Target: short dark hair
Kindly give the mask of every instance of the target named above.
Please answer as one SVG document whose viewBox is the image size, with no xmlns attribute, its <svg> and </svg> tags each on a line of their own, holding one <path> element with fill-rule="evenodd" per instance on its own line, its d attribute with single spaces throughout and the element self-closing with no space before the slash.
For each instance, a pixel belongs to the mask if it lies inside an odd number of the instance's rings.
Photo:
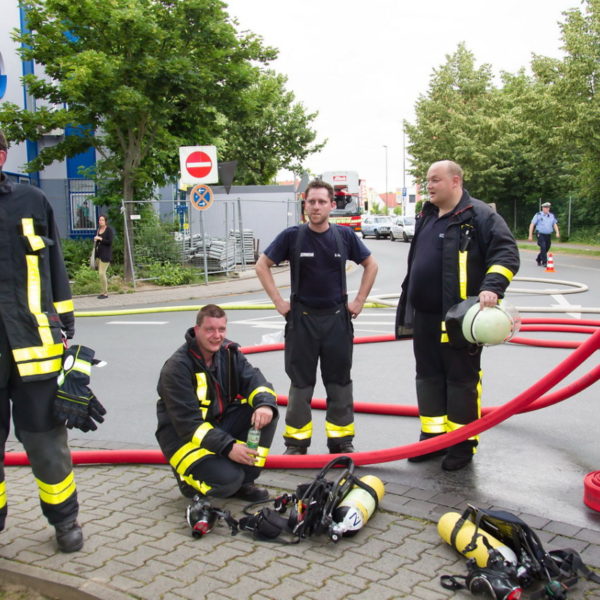
<svg viewBox="0 0 600 600">
<path fill-rule="evenodd" d="M 9 146 L 8 147 L 8 142 L 4 133 L 1 129 L 0 132 L 0 150 L 2 150 L 7 151 Z"/>
<path fill-rule="evenodd" d="M 305 200 L 308 196 L 309 189 L 323 188 L 327 190 L 330 200 L 333 201 L 334 197 L 334 190 L 332 186 L 328 183 L 322 180 L 318 179 L 313 179 L 307 186 L 304 194 Z"/>
<path fill-rule="evenodd" d="M 226 313 L 222 308 L 217 305 L 213 304 L 209 304 L 202 307 L 197 314 L 196 325 L 201 326 L 203 321 L 205 317 L 221 318 L 226 317 Z"/>
</svg>

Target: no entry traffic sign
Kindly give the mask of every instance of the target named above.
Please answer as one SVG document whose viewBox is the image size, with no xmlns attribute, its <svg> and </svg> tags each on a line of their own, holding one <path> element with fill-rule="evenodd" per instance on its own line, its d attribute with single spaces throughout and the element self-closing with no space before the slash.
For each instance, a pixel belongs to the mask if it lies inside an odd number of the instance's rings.
<svg viewBox="0 0 600 600">
<path fill-rule="evenodd" d="M 212 189 L 208 185 L 202 184 L 194 186 L 190 192 L 190 200 L 193 207 L 198 210 L 206 210 L 211 206 L 214 200 Z"/>
<path fill-rule="evenodd" d="M 181 182 L 186 184 L 209 183 L 214 183 L 218 182 L 218 166 L 215 146 L 199 146 L 193 147 L 180 147 L 180 160 Z"/>
<path fill-rule="evenodd" d="M 204 152 L 196 151 L 189 154 L 186 160 L 186 168 L 188 173 L 194 178 L 200 179 L 206 177 L 212 169 L 212 161 L 209 155 Z"/>
</svg>

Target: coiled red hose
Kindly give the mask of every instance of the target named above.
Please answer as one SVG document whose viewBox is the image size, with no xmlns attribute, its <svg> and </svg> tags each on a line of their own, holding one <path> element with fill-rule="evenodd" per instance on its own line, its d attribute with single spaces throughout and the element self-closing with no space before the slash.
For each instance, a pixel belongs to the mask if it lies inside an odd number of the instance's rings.
<svg viewBox="0 0 600 600">
<path fill-rule="evenodd" d="M 600 329 L 596 329 L 585 342 L 572 342 L 576 349 L 542 379 L 504 405 L 485 409 L 481 418 L 452 432 L 427 440 L 398 447 L 352 454 L 355 464 L 362 465 L 393 461 L 439 450 L 463 441 L 488 429 L 515 414 L 544 407 L 562 400 L 586 388 L 600 378 L 600 367 L 596 367 L 580 379 L 549 395 L 543 395 L 569 374 L 600 348 Z M 72 455 L 74 464 L 108 463 L 113 464 L 136 463 L 143 464 L 162 464 L 167 461 L 159 450 L 124 450 L 74 451 Z M 266 468 L 322 468 L 331 458 L 330 454 L 316 455 L 272 455 L 267 458 Z M 355 403 L 356 412 L 371 412 L 381 414 L 397 414 L 414 416 L 418 414 L 416 407 L 400 407 L 362 403 Z M 4 464 L 11 466 L 28 464 L 26 453 L 8 452 Z M 244 353 L 265 352 L 283 349 L 283 343 L 241 349 Z M 394 335 L 359 337 L 354 343 L 371 343 L 395 340 Z M 569 324 L 568 320 L 536 319 L 523 321 L 524 324 L 538 325 L 544 323 L 552 325 Z M 600 327 L 600 321 L 578 322 L 578 324 L 563 330 L 579 333 L 590 333 L 581 329 L 580 325 Z M 531 342 L 541 342 L 540 345 L 555 347 L 552 342 L 537 340 L 524 340 L 519 342 L 537 346 Z M 314 399 L 312 405 L 316 408 L 325 401 Z M 277 402 L 284 404 L 284 397 L 279 397 Z"/>
</svg>

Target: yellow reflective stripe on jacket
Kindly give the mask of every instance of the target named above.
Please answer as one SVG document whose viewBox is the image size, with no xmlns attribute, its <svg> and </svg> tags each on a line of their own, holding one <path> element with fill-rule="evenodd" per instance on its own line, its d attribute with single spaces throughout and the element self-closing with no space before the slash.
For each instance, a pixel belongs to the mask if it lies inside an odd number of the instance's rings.
<svg viewBox="0 0 600 600">
<path fill-rule="evenodd" d="M 445 320 L 441 322 L 441 332 L 440 343 L 448 343 L 449 341 L 449 337 L 447 333 Z"/>
<path fill-rule="evenodd" d="M 183 476 L 189 467 L 195 462 L 205 457 L 214 453 L 206 449 L 200 448 L 195 444 L 190 442 L 185 444 L 174 453 L 169 462 L 179 475 Z"/>
<path fill-rule="evenodd" d="M 459 277 L 459 295 L 462 300 L 467 299 L 467 263 L 468 251 L 459 251 L 458 259 Z"/>
<path fill-rule="evenodd" d="M 0 509 L 4 508 L 7 504 L 6 485 L 5 481 L 1 481 L 3 482 L 0 482 Z"/>
<path fill-rule="evenodd" d="M 56 359 L 38 362 L 24 363 L 18 364 L 19 375 L 23 377 L 47 374 L 56 373 L 60 371 L 62 363 L 61 357 Z"/>
<path fill-rule="evenodd" d="M 269 453 L 269 448 L 260 446 L 255 450 L 258 452 L 258 456 L 255 459 L 254 466 L 259 467 L 264 467 L 267 457 Z"/>
<path fill-rule="evenodd" d="M 354 435 L 355 431 L 354 422 L 344 426 L 339 426 L 327 421 L 325 423 L 326 434 L 328 438 L 338 438 L 350 436 Z"/>
<path fill-rule="evenodd" d="M 197 428 L 193 435 L 192 440 L 195 443 L 199 446 L 201 445 L 204 438 L 207 433 L 212 429 L 213 429 L 213 425 L 208 422 L 205 422 Z"/>
<path fill-rule="evenodd" d="M 23 218 L 21 222 L 22 222 L 23 234 L 27 238 L 29 243 L 32 250 L 36 252 L 41 249 L 45 247 L 45 244 L 41 237 L 36 235 L 34 228 L 33 219 L 29 218 Z"/>
<path fill-rule="evenodd" d="M 37 478 L 36 480 L 39 490 L 39 495 L 41 500 L 46 503 L 56 505 L 66 501 L 76 490 L 73 471 L 63 481 L 56 484 L 49 484 L 44 482 Z"/>
<path fill-rule="evenodd" d="M 253 391 L 251 393 L 248 397 L 248 402 L 252 407 L 253 405 L 253 401 L 256 394 L 263 392 L 272 394 L 276 399 L 276 395 L 275 393 L 272 389 L 265 386 L 259 386 Z"/>
<path fill-rule="evenodd" d="M 300 440 L 310 439 L 312 435 L 312 421 L 301 428 L 295 428 L 289 425 L 286 425 L 284 433 L 284 437 Z"/>
<path fill-rule="evenodd" d="M 41 280 L 39 270 L 39 258 L 35 255 L 26 255 L 27 271 L 27 287 L 28 305 L 32 314 L 36 315 L 41 313 Z"/>
<path fill-rule="evenodd" d="M 196 373 L 196 394 L 199 401 L 202 405 L 210 404 L 209 399 L 207 402 L 207 392 L 208 388 L 207 381 L 205 373 L 201 372 L 202 373 Z"/>
<path fill-rule="evenodd" d="M 437 416 L 433 417 L 429 416 L 420 415 L 421 428 L 422 432 L 426 433 L 435 434 L 445 433 L 447 430 L 447 415 Z"/>
<path fill-rule="evenodd" d="M 72 370 L 78 371 L 87 375 L 91 375 L 91 368 L 92 366 L 90 362 L 79 359 L 76 359 L 73 364 Z"/>
<path fill-rule="evenodd" d="M 15 361 L 18 362 L 33 360 L 38 360 L 59 357 L 63 355 L 64 345 L 60 344 L 51 344 L 51 345 L 14 349 L 13 354 Z"/>
<path fill-rule="evenodd" d="M 54 309 L 58 314 L 62 314 L 74 311 L 74 305 L 72 300 L 66 300 L 58 302 L 54 302 Z"/>
<path fill-rule="evenodd" d="M 515 274 L 511 270 L 501 265 L 491 265 L 486 272 L 486 274 L 490 274 L 495 273 L 502 275 L 510 282 L 511 282 Z"/>
</svg>

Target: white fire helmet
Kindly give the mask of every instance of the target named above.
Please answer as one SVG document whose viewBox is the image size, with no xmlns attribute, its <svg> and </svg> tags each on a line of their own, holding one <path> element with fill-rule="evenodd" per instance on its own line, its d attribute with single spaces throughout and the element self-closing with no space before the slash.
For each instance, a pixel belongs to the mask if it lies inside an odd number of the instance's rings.
<svg viewBox="0 0 600 600">
<path fill-rule="evenodd" d="M 517 310 L 505 302 L 501 301 L 497 305 L 481 309 L 478 302 L 468 309 L 462 320 L 462 333 L 468 342 L 480 345 L 496 345 L 508 341 L 520 330 L 521 318 Z"/>
</svg>

